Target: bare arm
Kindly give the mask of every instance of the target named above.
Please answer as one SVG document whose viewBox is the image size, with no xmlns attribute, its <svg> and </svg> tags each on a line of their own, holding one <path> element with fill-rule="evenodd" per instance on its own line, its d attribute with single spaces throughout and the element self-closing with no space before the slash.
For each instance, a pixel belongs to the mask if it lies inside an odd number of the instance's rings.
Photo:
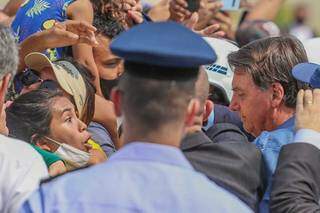
<svg viewBox="0 0 320 213">
<path fill-rule="evenodd" d="M 100 82 L 99 77 L 98 70 L 94 60 L 92 51 L 92 47 L 86 44 L 77 44 L 72 46 L 73 54 L 74 59 L 78 61 L 80 63 L 86 66 L 94 77 L 94 85 L 97 91 L 97 94 L 101 95 L 102 94 L 100 86 Z M 92 24 L 93 20 L 93 9 L 92 5 L 89 0 L 77 0 L 68 7 L 67 13 L 69 18 L 73 20 L 84 21 L 88 22 L 88 23 Z"/>
<path fill-rule="evenodd" d="M 273 20 L 277 15 L 280 9 L 280 8 L 285 0 L 260 0 L 260 1 L 256 3 L 256 4 L 249 13 L 246 18 L 246 20 Z"/>
<path fill-rule="evenodd" d="M 20 46 L 19 57 L 20 61 L 18 71 L 22 71 L 25 68 L 24 57 L 28 54 L 32 52 L 42 52 L 47 49 L 68 46 L 80 43 L 85 43 L 93 46 L 97 44 L 94 34 L 95 28 L 87 22 L 69 20 L 62 23 L 56 23 L 54 27 L 48 30 L 38 32 L 30 36 L 21 43 Z"/>
<path fill-rule="evenodd" d="M 25 0 L 9 0 L 5 7 L 3 8 L 3 12 L 7 15 L 11 17 L 14 16 L 15 16 L 16 12 L 17 12 L 21 5 Z"/>
</svg>

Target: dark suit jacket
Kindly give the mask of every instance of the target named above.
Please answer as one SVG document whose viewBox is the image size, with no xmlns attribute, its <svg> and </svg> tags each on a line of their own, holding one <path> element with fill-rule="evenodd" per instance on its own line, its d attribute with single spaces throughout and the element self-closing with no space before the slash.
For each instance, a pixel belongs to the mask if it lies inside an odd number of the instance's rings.
<svg viewBox="0 0 320 213">
<path fill-rule="evenodd" d="M 245 131 L 243 127 L 243 124 L 238 113 L 235 112 L 230 110 L 228 107 L 222 105 L 216 104 L 214 106 L 214 124 L 223 123 L 230 123 L 238 127 L 243 132 L 244 132 L 250 142 L 254 141 L 255 137 Z"/>
<path fill-rule="evenodd" d="M 210 128 L 208 134 L 212 136 L 213 141 L 203 132 L 199 132 L 186 136 L 181 144 L 181 148 L 187 158 L 196 170 L 206 175 L 208 178 L 237 196 L 254 210 L 257 210 L 258 204 L 263 195 L 264 190 L 263 171 L 263 161 L 260 151 L 252 144 L 248 142 L 245 135 L 235 126 L 231 124 L 215 124 L 211 130 Z"/>
<path fill-rule="evenodd" d="M 285 145 L 281 150 L 276 171 L 274 177 L 273 186 L 271 195 L 270 208 L 271 212 L 290 212 L 307 213 L 320 212 L 319 202 L 320 194 L 320 150 L 312 145 L 304 143 L 296 143 L 294 144 Z"/>
</svg>

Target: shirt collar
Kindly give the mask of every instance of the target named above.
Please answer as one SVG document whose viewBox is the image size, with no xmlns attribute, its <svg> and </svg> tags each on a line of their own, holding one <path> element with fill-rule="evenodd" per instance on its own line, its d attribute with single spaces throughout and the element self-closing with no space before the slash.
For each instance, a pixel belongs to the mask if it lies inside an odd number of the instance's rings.
<svg viewBox="0 0 320 213">
<path fill-rule="evenodd" d="M 280 129 L 290 128 L 290 127 L 294 126 L 295 121 L 295 117 L 293 116 L 290 118 L 282 124 L 276 128 L 277 130 Z"/>
<path fill-rule="evenodd" d="M 187 160 L 180 149 L 172 146 L 157 144 L 145 142 L 130 142 L 122 148 L 119 151 L 112 155 L 109 161 L 129 160 L 140 161 L 146 161 L 157 162 L 170 165 L 193 170 L 193 168 Z"/>
</svg>

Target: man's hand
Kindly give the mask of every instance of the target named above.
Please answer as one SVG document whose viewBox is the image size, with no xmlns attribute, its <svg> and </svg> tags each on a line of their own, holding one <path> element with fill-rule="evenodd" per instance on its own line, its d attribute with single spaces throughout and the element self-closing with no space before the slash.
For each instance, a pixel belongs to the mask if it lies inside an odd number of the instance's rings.
<svg viewBox="0 0 320 213">
<path fill-rule="evenodd" d="M 217 38 L 225 36 L 225 32 L 221 31 L 220 29 L 220 25 L 218 24 L 214 24 L 207 27 L 203 29 L 197 30 L 195 30 L 195 27 L 199 19 L 199 16 L 197 12 L 193 13 L 191 17 L 182 23 L 185 25 L 185 26 L 202 36 L 209 37 L 213 37 Z"/>
<path fill-rule="evenodd" d="M 96 28 L 89 24 L 89 23 L 82 21 L 67 20 L 67 21 L 61 23 L 57 22 L 55 23 L 54 27 L 46 31 L 43 31 L 44 36 L 46 36 L 46 41 L 47 47 L 45 48 L 52 48 L 68 46 L 74 45 L 80 43 L 84 43 L 88 44 L 92 46 L 96 46 L 98 43 L 95 37 L 95 34 Z"/>
<path fill-rule="evenodd" d="M 300 90 L 297 97 L 296 114 L 296 119 L 295 124 L 296 126 L 296 130 L 303 129 L 309 129 L 320 132 L 320 89 L 316 89 L 312 91 L 310 90 L 303 91 L 305 90 Z"/>
<path fill-rule="evenodd" d="M 225 32 L 226 36 L 230 39 L 234 39 L 235 33 L 232 29 L 232 19 L 228 13 L 227 12 L 223 12 L 219 11 L 221 12 L 217 12 L 211 21 L 210 24 L 218 24 L 220 25 L 220 29 L 224 32 Z"/>
<path fill-rule="evenodd" d="M 143 22 L 142 9 L 142 5 L 140 1 L 141 0 L 124 0 L 123 3 L 123 8 L 125 12 L 127 12 L 128 17 L 133 21 L 133 24 L 141 24 Z"/>
<path fill-rule="evenodd" d="M 199 16 L 199 21 L 197 24 L 197 29 L 207 27 L 213 19 L 223 6 L 222 2 L 213 0 L 202 0 L 201 2 L 199 12 L 198 10 Z"/>
<path fill-rule="evenodd" d="M 186 1 L 184 0 L 171 0 L 169 4 L 169 9 L 170 15 L 169 20 L 175 21 L 180 23 L 184 21 L 186 18 L 190 18 L 191 14 L 191 12 L 187 9 L 188 5 Z"/>
<path fill-rule="evenodd" d="M 94 150 L 90 144 L 85 144 L 86 148 L 90 155 L 89 162 L 88 160 L 88 165 L 93 165 L 101 163 L 107 160 L 107 158 L 106 154 L 102 151 L 95 149 Z"/>
</svg>

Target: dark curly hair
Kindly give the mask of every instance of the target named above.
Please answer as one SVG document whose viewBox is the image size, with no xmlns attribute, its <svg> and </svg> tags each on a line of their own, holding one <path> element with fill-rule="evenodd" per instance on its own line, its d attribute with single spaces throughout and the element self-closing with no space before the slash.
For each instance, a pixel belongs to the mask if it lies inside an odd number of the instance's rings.
<svg viewBox="0 0 320 213">
<path fill-rule="evenodd" d="M 105 24 L 114 29 L 114 23 L 118 23 L 123 26 L 126 27 L 128 26 L 128 20 L 127 13 L 124 9 L 124 4 L 123 0 L 91 0 L 92 4 L 93 4 L 94 12 L 95 19 L 99 19 L 95 22 L 98 22 L 96 28 L 104 26 L 100 24 Z"/>
<path fill-rule="evenodd" d="M 122 32 L 125 31 L 125 26 L 122 22 L 118 20 L 114 17 L 105 15 L 106 14 L 104 14 L 99 13 L 94 15 L 93 26 L 95 26 L 97 29 L 97 34 L 101 34 L 111 39 L 112 39 L 118 35 Z"/>
</svg>

